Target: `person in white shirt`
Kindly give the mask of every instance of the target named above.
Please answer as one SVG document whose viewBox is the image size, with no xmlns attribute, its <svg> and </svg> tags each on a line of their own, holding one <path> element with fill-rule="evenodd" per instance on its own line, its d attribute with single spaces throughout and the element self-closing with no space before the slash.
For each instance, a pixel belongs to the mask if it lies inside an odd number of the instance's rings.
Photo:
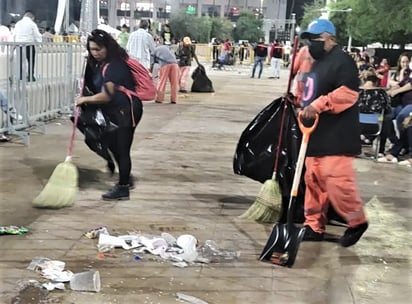
<svg viewBox="0 0 412 304">
<path fill-rule="evenodd" d="M 34 14 L 30 11 L 26 11 L 22 19 L 17 22 L 14 29 L 14 36 L 15 42 L 29 43 L 26 47 L 26 57 L 28 64 L 28 75 L 29 73 L 28 81 L 35 81 L 34 73 L 35 61 L 35 45 L 30 45 L 30 43 L 36 43 L 42 42 L 42 36 L 34 20 Z M 22 68 L 23 64 L 23 49 L 24 48 L 20 47 L 20 80 L 23 76 Z"/>
<path fill-rule="evenodd" d="M 147 30 L 149 25 L 146 20 L 141 20 L 140 25 L 138 30 L 131 33 L 127 44 L 126 49 L 129 55 L 133 58 L 140 62 L 142 65 L 148 69 L 150 69 L 151 63 L 151 56 L 155 49 L 155 45 L 154 40 L 151 34 L 149 34 Z"/>
<path fill-rule="evenodd" d="M 12 36 L 10 31 L 8 27 L 4 25 L 0 25 L 0 42 L 7 42 L 12 41 Z M 1 50 L 0 52 L 3 53 L 5 53 L 6 49 L 6 45 L 2 45 L 0 48 Z"/>
</svg>

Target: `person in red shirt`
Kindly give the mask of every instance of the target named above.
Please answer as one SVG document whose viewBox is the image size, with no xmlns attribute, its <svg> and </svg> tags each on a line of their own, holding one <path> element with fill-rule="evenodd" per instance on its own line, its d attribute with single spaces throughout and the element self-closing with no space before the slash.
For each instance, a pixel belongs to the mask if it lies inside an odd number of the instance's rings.
<svg viewBox="0 0 412 304">
<path fill-rule="evenodd" d="M 224 54 L 228 53 L 231 53 L 232 46 L 229 40 L 230 39 L 226 39 L 223 45 L 223 51 L 226 53 Z"/>
<path fill-rule="evenodd" d="M 380 81 L 379 82 L 380 87 L 386 88 L 388 84 L 388 79 L 390 67 L 386 58 L 383 58 L 380 64 L 380 65 L 376 71 L 376 75 Z"/>
</svg>

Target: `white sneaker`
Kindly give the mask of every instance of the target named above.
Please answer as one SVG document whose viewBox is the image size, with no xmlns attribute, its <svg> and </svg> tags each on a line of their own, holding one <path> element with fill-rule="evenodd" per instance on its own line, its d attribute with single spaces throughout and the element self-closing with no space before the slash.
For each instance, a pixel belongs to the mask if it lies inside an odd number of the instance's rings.
<svg viewBox="0 0 412 304">
<path fill-rule="evenodd" d="M 17 121 L 19 122 L 23 120 L 23 116 L 19 114 L 17 114 L 17 110 L 13 107 L 9 109 L 10 117 L 10 118 L 13 122 Z"/>
<path fill-rule="evenodd" d="M 400 161 L 398 164 L 402 166 L 412 167 L 412 162 L 409 160 L 402 160 L 404 161 Z"/>
<path fill-rule="evenodd" d="M 385 157 L 381 157 L 377 159 L 377 162 L 388 163 L 397 163 L 398 161 L 396 157 L 391 158 L 393 159 L 388 159 L 388 156 L 383 156 Z"/>
</svg>

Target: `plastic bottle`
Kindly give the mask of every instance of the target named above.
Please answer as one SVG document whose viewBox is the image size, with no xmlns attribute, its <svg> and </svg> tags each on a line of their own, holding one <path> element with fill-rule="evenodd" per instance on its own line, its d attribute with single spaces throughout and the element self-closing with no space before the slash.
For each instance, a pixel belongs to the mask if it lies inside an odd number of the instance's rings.
<svg viewBox="0 0 412 304">
<path fill-rule="evenodd" d="M 220 249 L 216 243 L 214 241 L 210 240 L 206 240 L 204 244 L 197 249 L 199 254 L 200 259 L 204 259 L 208 262 L 213 263 L 226 262 L 233 261 L 239 258 L 241 252 L 232 250 L 224 249 Z"/>
</svg>

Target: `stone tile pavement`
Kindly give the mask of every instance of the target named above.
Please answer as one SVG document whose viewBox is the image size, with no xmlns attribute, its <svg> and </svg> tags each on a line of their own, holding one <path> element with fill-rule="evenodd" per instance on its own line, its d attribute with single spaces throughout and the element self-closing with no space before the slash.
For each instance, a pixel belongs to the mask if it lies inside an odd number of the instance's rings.
<svg viewBox="0 0 412 304">
<path fill-rule="evenodd" d="M 105 171 L 105 163 L 86 148 L 80 133 L 76 137 L 74 161 L 80 172 L 80 194 L 74 207 L 57 210 L 39 210 L 31 208 L 31 201 L 42 188 L 56 165 L 63 160 L 70 131 L 70 122 L 65 118 L 48 124 L 46 135 L 31 130 L 31 146 L 25 147 L 17 140 L 0 146 L 1 167 L 0 186 L 0 225 L 27 225 L 31 232 L 21 236 L 1 236 L 0 275 L 0 303 L 9 303 L 19 292 L 17 283 L 32 279 L 41 280 L 40 275 L 25 269 L 33 257 L 42 256 L 65 261 L 68 269 L 77 272 L 93 268 L 100 271 L 102 286 L 101 293 L 85 293 L 68 290 L 52 292 L 44 296 L 43 303 L 166 303 L 184 303 L 175 296 L 177 291 L 197 297 L 211 304 L 316 303 L 346 304 L 409 303 L 412 295 L 411 276 L 411 169 L 359 159 L 356 163 L 358 182 L 368 212 L 370 227 L 361 241 L 351 248 L 342 248 L 334 243 L 302 243 L 295 266 L 291 269 L 260 263 L 257 259 L 271 230 L 271 225 L 263 225 L 238 218 L 252 203 L 261 185 L 244 177 L 236 176 L 232 173 L 232 158 L 240 133 L 261 108 L 284 93 L 287 73 L 285 69 L 280 80 L 267 79 L 269 68 L 265 66 L 264 78 L 250 79 L 250 71 L 245 67 L 231 71 L 208 71 L 216 90 L 214 94 L 181 94 L 177 105 L 146 103 L 143 119 L 136 132 L 132 155 L 134 175 L 138 178 L 136 189 L 131 192 L 131 201 L 103 202 L 99 196 L 115 182 Z M 238 261 L 180 268 L 146 254 L 141 261 L 134 260 L 132 255 L 120 249 L 115 250 L 114 256 L 98 260 L 96 242 L 82 237 L 83 232 L 105 224 L 113 235 L 136 231 L 149 234 L 168 232 L 174 235 L 193 234 L 201 243 L 210 238 L 223 247 L 239 250 L 241 254 Z M 38 297 L 25 295 L 20 292 L 20 303 L 38 303 Z M 344 228 L 330 226 L 327 231 L 338 235 L 344 232 Z"/>
</svg>

